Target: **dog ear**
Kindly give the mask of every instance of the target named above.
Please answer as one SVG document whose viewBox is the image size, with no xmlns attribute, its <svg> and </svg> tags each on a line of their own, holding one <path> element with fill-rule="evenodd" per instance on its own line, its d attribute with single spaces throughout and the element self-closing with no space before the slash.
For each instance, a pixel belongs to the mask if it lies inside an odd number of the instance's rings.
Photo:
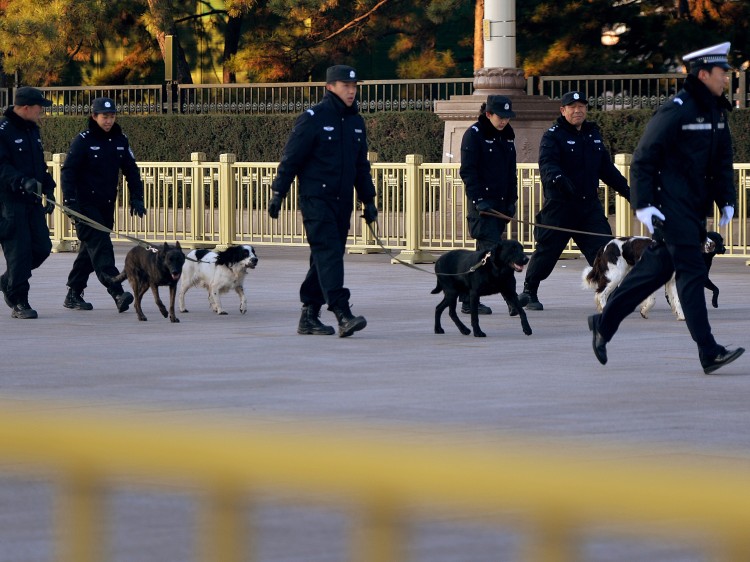
<svg viewBox="0 0 750 562">
<path fill-rule="evenodd" d="M 175 247 L 176 249 L 180 249 L 181 251 L 181 246 L 179 241 L 176 241 Z"/>
</svg>

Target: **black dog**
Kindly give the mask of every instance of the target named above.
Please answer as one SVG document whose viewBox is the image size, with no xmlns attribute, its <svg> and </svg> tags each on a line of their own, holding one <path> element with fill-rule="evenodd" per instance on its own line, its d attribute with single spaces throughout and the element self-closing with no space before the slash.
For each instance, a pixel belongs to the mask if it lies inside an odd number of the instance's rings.
<svg viewBox="0 0 750 562">
<path fill-rule="evenodd" d="M 179 242 L 174 246 L 170 246 L 166 243 L 156 251 L 137 246 L 131 249 L 126 256 L 123 271 L 116 277 L 112 279 L 116 282 L 121 282 L 127 277 L 135 296 L 134 305 L 139 321 L 146 321 L 147 319 L 142 310 L 141 301 L 147 290 L 151 288 L 156 303 L 162 315 L 174 323 L 179 321 L 175 314 L 175 305 L 176 287 L 181 275 L 182 269 L 186 258 L 181 249 Z M 170 290 L 170 301 L 169 312 L 159 297 L 158 287 L 168 285 Z"/>
<path fill-rule="evenodd" d="M 514 305 L 519 314 L 523 331 L 527 336 L 532 334 L 525 312 L 518 300 L 514 272 L 522 272 L 529 259 L 524 253 L 522 245 L 514 240 L 504 240 L 489 251 L 452 250 L 441 256 L 435 263 L 435 272 L 437 276 L 437 286 L 430 294 L 444 293 L 444 299 L 436 306 L 434 330 L 436 334 L 444 334 L 440 320 L 443 311 L 448 307 L 450 316 L 462 334 L 467 335 L 471 332 L 460 320 L 456 312 L 456 303 L 460 294 L 469 294 L 471 313 L 471 323 L 475 337 L 485 337 L 479 326 L 477 309 L 480 297 L 500 293 L 508 303 Z M 471 271 L 475 267 L 484 260 L 484 264 Z"/>
</svg>

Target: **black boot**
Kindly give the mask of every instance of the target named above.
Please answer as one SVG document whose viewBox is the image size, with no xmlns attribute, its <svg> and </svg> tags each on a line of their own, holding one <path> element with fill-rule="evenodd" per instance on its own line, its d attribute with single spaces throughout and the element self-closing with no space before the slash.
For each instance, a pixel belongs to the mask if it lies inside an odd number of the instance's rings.
<svg viewBox="0 0 750 562">
<path fill-rule="evenodd" d="M 20 300 L 13 306 L 11 314 L 12 318 L 21 319 L 36 319 L 38 315 L 37 311 L 31 308 L 27 301 L 25 300 Z"/>
<path fill-rule="evenodd" d="M 108 292 L 112 297 L 115 302 L 117 310 L 120 313 L 124 312 L 129 309 L 129 305 L 133 302 L 134 298 L 130 292 L 123 291 L 122 286 L 108 289 Z"/>
<path fill-rule="evenodd" d="M 534 286 L 525 281 L 524 286 L 524 291 L 518 296 L 521 306 L 529 310 L 543 310 L 543 304 L 538 300 L 537 293 L 538 285 Z"/>
<path fill-rule="evenodd" d="M 83 298 L 83 291 L 79 291 L 70 287 L 69 290 L 64 300 L 63 304 L 65 308 L 77 310 L 93 310 L 93 304 L 86 302 Z"/>
<path fill-rule="evenodd" d="M 468 294 L 464 294 L 460 296 L 461 308 L 461 312 L 465 314 L 470 314 L 471 312 L 469 300 L 470 298 Z M 488 315 L 492 314 L 491 308 L 480 301 L 478 304 L 477 311 L 478 315 Z"/>
<path fill-rule="evenodd" d="M 335 331 L 332 326 L 325 325 L 320 321 L 319 316 L 321 307 L 318 305 L 303 305 L 301 315 L 298 326 L 297 333 L 304 335 L 332 335 Z"/>
<path fill-rule="evenodd" d="M 339 337 L 347 337 L 351 335 L 355 332 L 363 329 L 366 327 L 367 323 L 365 318 L 361 316 L 353 316 L 351 312 L 348 303 L 331 307 L 338 321 L 339 327 Z"/>
</svg>

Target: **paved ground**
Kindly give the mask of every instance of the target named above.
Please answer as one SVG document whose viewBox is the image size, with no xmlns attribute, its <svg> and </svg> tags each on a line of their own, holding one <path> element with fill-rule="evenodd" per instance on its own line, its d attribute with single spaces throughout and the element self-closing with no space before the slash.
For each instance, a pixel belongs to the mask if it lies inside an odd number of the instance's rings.
<svg viewBox="0 0 750 562">
<path fill-rule="evenodd" d="M 713 462 L 733 461 L 750 467 L 750 354 L 712 376 L 704 376 L 685 325 L 675 320 L 661 296 L 649 320 L 629 317 L 609 347 L 609 364 L 603 368 L 593 356 L 585 317 L 593 311 L 593 294 L 581 288 L 582 259 L 561 261 L 539 293 L 546 310 L 528 313 L 534 335 L 524 336 L 517 318 L 509 318 L 498 296 L 484 300 L 496 313 L 480 319 L 487 338 L 462 337 L 445 314 L 446 335 L 433 334 L 433 313 L 439 297 L 431 294 L 433 276 L 396 265 L 380 254 L 347 256 L 346 274 L 355 313 L 366 316 L 369 327 L 349 338 L 300 336 L 295 333 L 299 313 L 298 286 L 307 268 L 307 250 L 260 246 L 258 268 L 247 276 L 249 312 L 241 316 L 235 294 L 223 298 L 228 317 L 210 313 L 203 290 L 193 289 L 186 297 L 190 313 L 178 313 L 180 324 L 171 324 L 160 316 L 149 293 L 143 300 L 148 322 L 138 322 L 132 310 L 118 315 L 108 294 L 95 282 L 85 293 L 95 310 L 83 313 L 64 309 L 65 282 L 74 254 L 55 254 L 33 275 L 30 302 L 39 312 L 39 320 L 11 320 L 9 309 L 0 309 L 1 397 L 22 404 L 27 400 L 48 399 L 92 403 L 134 411 L 143 409 L 199 415 L 217 413 L 278 420 L 321 419 L 391 428 L 415 439 L 438 439 L 447 428 L 463 433 L 469 442 L 489 445 L 497 436 L 528 435 L 600 445 L 642 445 L 674 459 L 695 451 Z M 112 540 L 115 560 L 189 560 L 189 500 L 178 494 L 167 498 L 133 492 L 112 503 L 118 528 Z M 2 479 L 0 483 L 0 562 L 51 560 L 48 487 L 43 482 Z M 281 561 L 344 560 L 346 539 L 334 530 L 346 513 L 269 506 L 262 527 L 272 537 L 283 534 L 285 525 L 324 521 L 324 528 L 300 533 L 300 541 L 269 541 L 260 559 Z M 417 531 L 412 553 L 415 560 L 458 562 L 494 559 L 517 559 L 518 537 L 485 527 L 457 530 L 439 521 Z M 721 289 L 718 308 L 708 312 L 717 338 L 721 344 L 749 347 L 747 290 L 750 271 L 743 260 L 715 260 L 711 277 Z M 622 546 L 592 539 L 585 550 L 590 560 L 705 560 L 675 545 Z M 120 265 L 127 247 L 117 247 Z M 333 315 L 324 311 L 323 320 L 334 324 Z"/>
</svg>

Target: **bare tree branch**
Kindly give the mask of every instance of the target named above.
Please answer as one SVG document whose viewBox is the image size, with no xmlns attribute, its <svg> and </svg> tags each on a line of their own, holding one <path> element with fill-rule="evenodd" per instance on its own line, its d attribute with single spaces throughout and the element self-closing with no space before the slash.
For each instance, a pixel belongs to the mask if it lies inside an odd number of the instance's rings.
<svg viewBox="0 0 750 562">
<path fill-rule="evenodd" d="M 344 32 L 350 28 L 355 26 L 363 20 L 366 19 L 391 0 L 381 0 L 370 10 L 364 14 L 352 20 L 336 31 L 321 39 L 312 44 L 315 45 L 323 43 Z"/>
</svg>

